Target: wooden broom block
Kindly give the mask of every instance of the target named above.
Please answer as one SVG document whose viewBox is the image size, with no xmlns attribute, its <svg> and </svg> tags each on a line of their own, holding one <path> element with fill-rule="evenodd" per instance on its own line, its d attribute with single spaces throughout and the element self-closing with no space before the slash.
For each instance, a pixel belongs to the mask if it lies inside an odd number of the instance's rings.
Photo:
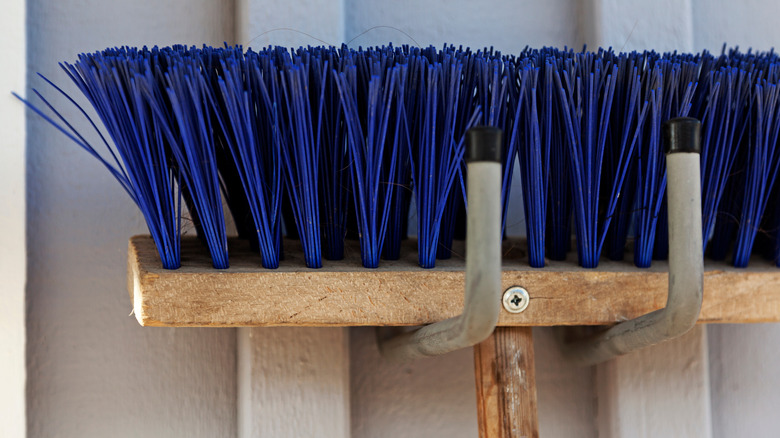
<svg viewBox="0 0 780 438">
<path fill-rule="evenodd" d="M 533 340 L 531 327 L 498 327 L 490 337 L 474 347 L 479 438 L 539 438 Z"/>
<path fill-rule="evenodd" d="M 184 238 L 182 244 L 182 267 L 177 270 L 162 269 L 154 244 L 149 236 L 136 236 L 130 240 L 128 262 L 128 285 L 135 315 L 142 326 L 394 326 L 428 324 L 458 315 L 463 307 L 464 267 L 462 247 L 455 246 L 453 259 L 437 261 L 437 268 L 427 270 L 418 267 L 415 240 L 404 241 L 403 259 L 396 261 L 381 261 L 379 269 L 366 269 L 361 266 L 357 242 L 348 242 L 345 261 L 324 261 L 321 269 L 306 269 L 296 241 L 284 241 L 286 257 L 276 270 L 262 269 L 258 254 L 250 252 L 247 243 L 236 239 L 229 242 L 231 268 L 226 270 L 213 269 L 207 253 L 194 238 Z M 574 258 L 564 262 L 551 262 L 543 269 L 530 268 L 524 255 L 524 242 L 508 241 L 505 245 L 503 268 L 503 289 L 516 285 L 525 287 L 531 296 L 528 308 L 519 315 L 501 311 L 499 326 L 604 325 L 634 318 L 665 306 L 667 287 L 666 262 L 656 261 L 650 269 L 636 269 L 630 261 L 614 262 L 603 259 L 598 269 L 584 269 L 577 266 Z M 780 322 L 780 269 L 767 261 L 755 258 L 748 269 L 737 269 L 725 263 L 705 262 L 704 301 L 699 322 L 712 323 Z"/>
</svg>

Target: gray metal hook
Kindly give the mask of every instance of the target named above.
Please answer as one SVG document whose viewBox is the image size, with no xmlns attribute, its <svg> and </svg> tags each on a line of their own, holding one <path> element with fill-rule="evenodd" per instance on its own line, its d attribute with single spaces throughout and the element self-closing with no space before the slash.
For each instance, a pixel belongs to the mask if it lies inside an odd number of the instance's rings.
<svg viewBox="0 0 780 438">
<path fill-rule="evenodd" d="M 501 209 L 500 201 L 501 185 L 501 155 L 502 133 L 499 129 L 488 127 L 474 127 L 466 133 L 466 159 L 468 170 L 468 194 L 469 212 L 467 218 L 466 261 L 464 311 L 461 315 L 385 339 L 380 336 L 378 340 L 380 352 L 386 357 L 396 360 L 409 360 L 422 357 L 438 355 L 475 345 L 488 337 L 493 331 L 498 321 L 501 304 Z"/>
<path fill-rule="evenodd" d="M 668 216 L 669 230 L 669 272 L 668 295 L 666 307 L 629 321 L 625 321 L 593 336 L 564 345 L 564 353 L 568 358 L 581 365 L 591 365 L 683 335 L 695 325 L 701 309 L 703 292 L 703 269 L 700 170 L 700 121 L 690 118 L 678 118 L 664 122 L 663 133 L 666 147 Z"/>
</svg>

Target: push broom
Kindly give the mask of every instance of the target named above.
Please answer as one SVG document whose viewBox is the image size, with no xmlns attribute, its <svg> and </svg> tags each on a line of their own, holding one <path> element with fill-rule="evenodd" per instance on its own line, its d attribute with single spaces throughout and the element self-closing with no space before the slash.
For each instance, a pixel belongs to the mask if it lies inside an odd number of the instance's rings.
<svg viewBox="0 0 780 438">
<path fill-rule="evenodd" d="M 780 164 L 777 54 L 729 51 L 720 55 L 544 49 L 526 49 L 517 55 L 458 47 L 325 47 L 248 49 L 174 46 L 163 48 L 115 48 L 80 56 L 75 63 L 61 66 L 92 107 L 102 127 L 55 83 L 42 78 L 79 108 L 103 146 L 96 148 L 37 91 L 43 105 L 27 104 L 106 167 L 142 211 L 151 235 L 131 240 L 132 286 L 138 320 L 157 325 L 403 325 L 435 322 L 459 313 L 459 300 L 433 311 L 424 301 L 431 288 L 458 289 L 467 284 L 463 315 L 381 341 L 380 348 L 392 357 L 420 357 L 472 345 L 489 336 L 498 321 L 540 325 L 613 323 L 616 316 L 589 316 L 565 317 L 539 300 L 537 320 L 528 306 L 530 291 L 546 290 L 562 282 L 577 293 L 599 283 L 594 275 L 607 275 L 615 288 L 637 274 L 661 294 L 666 288 L 652 260 L 665 259 L 677 286 L 669 289 L 669 302 L 685 301 L 685 320 L 667 308 L 619 325 L 570 347 L 571 355 L 585 362 L 599 361 L 682 333 L 696 321 L 701 303 L 701 257 L 708 244 L 714 260 L 731 253 L 734 267 L 746 267 L 754 252 L 780 267 L 780 190 L 776 181 Z M 171 316 L 188 310 L 166 310 L 155 304 L 177 299 L 165 286 L 187 279 L 176 272 L 229 281 L 223 276 L 209 277 L 193 241 L 181 239 L 185 207 L 215 272 L 234 273 L 274 299 L 264 308 L 246 294 L 225 301 L 228 286 L 211 284 L 216 292 L 210 295 L 230 321 L 220 321 L 207 312 L 177 323 Z M 507 216 L 512 178 L 520 178 L 526 236 L 519 258 L 515 240 L 506 241 L 502 271 L 499 250 L 505 225 L 522 219 Z M 351 297 L 333 305 L 326 316 L 307 314 L 313 298 L 296 290 L 350 290 Z M 377 316 L 374 299 L 388 305 L 400 299 L 418 306 L 416 317 Z M 457 217 L 467 211 L 465 276 L 461 256 Z M 223 197 L 235 222 L 240 242 L 227 238 Z M 612 271 L 619 259 L 632 247 L 635 270 Z M 764 270 L 744 281 L 779 284 L 777 272 Z M 477 349 L 477 362 L 499 351 L 494 339 Z M 309 305 L 285 320 L 272 309 L 300 305 Z M 409 216 L 417 219 L 416 244 L 405 241 Z M 572 254 L 572 228 L 579 269 L 564 261 Z M 526 288 L 507 288 L 500 313 L 500 283 Z M 496 336 L 519 337 L 525 331 L 504 331 Z M 156 286 L 143 279 L 153 270 Z M 378 284 L 377 296 L 362 289 Z M 153 241 L 157 256 L 146 253 Z M 355 248 L 364 269 L 356 267 Z M 521 172 L 512 174 L 516 159 Z"/>
</svg>

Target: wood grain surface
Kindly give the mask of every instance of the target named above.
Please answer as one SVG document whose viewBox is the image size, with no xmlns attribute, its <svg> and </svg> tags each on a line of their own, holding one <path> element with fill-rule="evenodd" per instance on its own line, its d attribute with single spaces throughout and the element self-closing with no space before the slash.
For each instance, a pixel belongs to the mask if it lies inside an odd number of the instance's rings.
<svg viewBox="0 0 780 438">
<path fill-rule="evenodd" d="M 479 438 L 539 438 L 537 410 L 537 402 L 532 327 L 498 327 L 490 337 L 474 347 Z"/>
<path fill-rule="evenodd" d="M 414 239 L 405 242 L 402 260 L 382 261 L 376 270 L 361 267 L 357 242 L 348 242 L 345 261 L 324 261 L 321 269 L 306 269 L 296 241 L 285 241 L 285 258 L 276 270 L 262 269 L 258 254 L 250 252 L 246 242 L 235 240 L 229 242 L 231 268 L 224 270 L 213 269 L 207 253 L 194 238 L 184 238 L 182 244 L 182 268 L 175 270 L 163 270 L 151 237 L 138 235 L 130 240 L 128 262 L 128 289 L 132 298 L 135 317 L 144 326 L 342 326 L 423 325 L 455 316 L 462 311 L 464 279 L 463 246 L 456 246 L 452 259 L 438 261 L 435 269 L 422 269 L 417 264 Z M 528 267 L 523 241 L 506 241 L 503 263 L 503 289 L 516 285 L 525 287 L 530 295 L 530 304 L 523 313 L 513 315 L 502 310 L 499 326 L 603 325 L 630 319 L 665 306 L 667 285 L 666 262 L 655 261 L 650 269 L 636 269 L 630 261 L 616 262 L 603 259 L 597 269 L 578 268 L 575 258 L 561 262 L 550 261 L 544 269 Z M 780 321 L 780 270 L 766 260 L 754 259 L 748 269 L 737 269 L 725 263 L 705 262 L 704 301 L 699 322 L 742 323 Z"/>
</svg>

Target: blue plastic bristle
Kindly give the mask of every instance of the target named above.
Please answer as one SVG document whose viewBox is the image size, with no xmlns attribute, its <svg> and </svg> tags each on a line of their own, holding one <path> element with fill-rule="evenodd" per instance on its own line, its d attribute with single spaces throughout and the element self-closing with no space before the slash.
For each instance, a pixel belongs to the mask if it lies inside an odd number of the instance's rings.
<svg viewBox="0 0 780 438">
<path fill-rule="evenodd" d="M 609 62 L 605 63 L 593 53 L 579 53 L 574 57 L 566 60 L 562 69 L 554 73 L 563 111 L 563 116 L 572 180 L 572 189 L 579 264 L 586 268 L 596 268 L 610 221 L 615 210 L 617 195 L 623 188 L 629 160 L 634 149 L 637 135 L 629 130 L 626 135 L 631 139 L 629 146 L 619 152 L 617 176 L 602 194 L 600 185 L 603 160 L 618 70 L 618 66 Z M 599 197 L 603 195 L 609 197 L 610 201 L 605 211 L 599 212 Z M 637 98 L 638 91 L 631 98 Z"/>
<path fill-rule="evenodd" d="M 723 67 L 718 70 L 710 72 L 707 79 L 707 103 L 702 119 L 702 153 L 701 162 L 702 206 L 704 250 L 706 250 L 708 238 L 714 230 L 715 221 L 721 199 L 740 145 L 740 140 L 745 128 L 745 122 L 748 110 L 747 100 L 749 96 L 749 91 L 754 73 L 732 67 Z"/>
<path fill-rule="evenodd" d="M 767 227 L 769 236 L 767 237 L 769 247 L 767 251 L 771 259 L 776 265 L 778 267 L 780 267 L 780 189 L 776 185 L 774 200 L 775 200 L 773 204 L 774 208 L 773 214 L 767 216 L 767 222 L 770 226 Z"/>
<path fill-rule="evenodd" d="M 547 204 L 550 176 L 550 154 L 552 142 L 552 135 L 554 98 L 551 67 L 540 71 L 539 67 L 529 63 L 523 66 L 520 72 L 520 79 L 515 112 L 511 131 L 509 149 L 518 153 L 526 228 L 528 256 L 530 266 L 538 268 L 545 266 L 545 243 Z M 509 183 L 505 172 L 505 186 Z"/>
<path fill-rule="evenodd" d="M 415 143 L 415 138 L 419 138 L 419 129 L 417 125 L 409 126 L 408 114 L 415 114 L 419 104 L 421 95 L 418 90 L 421 82 L 419 72 L 422 67 L 422 63 L 419 57 L 409 56 L 409 49 L 407 45 L 398 61 L 406 66 L 405 76 L 403 80 L 403 95 L 399 95 L 400 100 L 399 127 L 397 138 L 399 146 L 394 152 L 397 156 L 396 173 L 392 177 L 396 186 L 392 196 L 387 229 L 385 237 L 383 258 L 387 260 L 398 260 L 401 255 L 401 243 L 407 236 L 408 222 L 412 192 L 411 183 L 411 155 L 409 145 Z"/>
<path fill-rule="evenodd" d="M 660 145 L 660 123 L 687 114 L 703 120 L 702 186 L 704 238 L 712 235 L 710 257 L 724 258 L 733 245 L 734 265 L 744 267 L 753 251 L 769 254 L 780 267 L 780 149 L 777 145 L 780 129 L 780 58 L 773 52 L 725 50 L 720 55 L 643 52 L 619 54 L 607 48 L 592 52 L 550 48 L 524 50 L 516 57 L 487 48 L 476 51 L 452 45 L 422 47 L 390 46 L 365 48 L 303 47 L 293 50 L 270 46 L 258 52 L 237 47 L 114 48 L 83 56 L 63 68 L 94 108 L 108 134 L 106 138 L 78 104 L 55 85 L 88 119 L 111 154 L 103 156 L 41 96 L 52 117 L 28 103 L 35 111 L 102 163 L 141 209 L 166 269 L 179 267 L 182 200 L 187 204 L 199 237 L 208 244 L 216 268 L 228 267 L 221 188 L 241 235 L 261 251 L 263 267 L 276 269 L 282 256 L 283 222 L 289 237 L 300 237 L 307 266 L 320 267 L 322 254 L 329 259 L 343 258 L 345 234 L 359 236 L 364 267 L 377 267 L 380 258 L 399 259 L 413 190 L 417 217 L 419 265 L 432 269 L 437 257 L 448 257 L 465 207 L 464 132 L 477 123 L 505 130 L 501 200 L 503 209 L 502 229 L 506 227 L 514 159 L 518 154 L 530 266 L 543 267 L 546 259 L 566 259 L 571 243 L 571 226 L 574 222 L 579 264 L 595 268 L 605 244 L 609 258 L 622 258 L 630 226 L 634 226 L 635 264 L 645 266 L 668 253 L 665 190 L 665 158 Z"/>
<path fill-rule="evenodd" d="M 200 58 L 174 55 L 165 58 L 169 68 L 165 75 L 165 91 L 167 100 L 154 88 L 143 88 L 142 92 L 148 93 L 148 101 L 156 121 L 166 139 L 181 172 L 182 179 L 191 193 L 194 208 L 197 213 L 212 260 L 213 266 L 218 269 L 225 269 L 229 267 L 226 230 L 221 198 L 212 121 L 213 98 L 210 87 L 201 73 Z"/>
<path fill-rule="evenodd" d="M 317 136 L 317 128 L 320 124 L 324 109 L 324 96 L 310 96 L 310 81 L 324 81 L 325 70 L 322 76 L 310 75 L 309 66 L 299 56 L 292 59 L 283 55 L 282 60 L 284 66 L 281 72 L 280 79 L 281 98 L 279 102 L 282 159 L 286 176 L 286 188 L 290 196 L 291 204 L 307 267 L 319 269 L 322 265 L 320 233 L 319 190 L 319 164 L 321 139 Z"/>
<path fill-rule="evenodd" d="M 522 105 L 522 98 L 525 88 L 522 82 L 520 69 L 517 65 L 516 61 L 507 57 L 501 60 L 501 86 L 503 90 L 499 93 L 493 93 L 501 96 L 498 102 L 491 100 L 492 105 L 497 104 L 503 106 L 497 117 L 489 116 L 488 121 L 492 125 L 500 128 L 504 131 L 502 150 L 502 185 L 501 194 L 502 216 L 501 228 L 503 237 L 506 233 L 512 183 L 517 155 L 518 145 L 510 138 L 515 126 L 519 121 L 516 116 L 517 111 Z M 488 111 L 493 114 L 497 113 L 495 106 Z M 498 88 L 498 82 L 494 81 L 494 88 Z M 494 70 L 499 70 L 499 65 L 494 65 Z"/>
<path fill-rule="evenodd" d="M 666 170 L 665 157 L 661 140 L 661 123 L 674 117 L 684 117 L 688 115 L 695 88 L 695 83 L 681 83 L 681 64 L 659 59 L 654 64 L 647 77 L 646 92 L 649 102 L 650 113 L 647 118 L 638 155 L 637 174 L 637 202 L 634 250 L 634 262 L 636 266 L 644 268 L 650 267 L 653 257 L 658 222 L 663 222 L 662 212 L 666 188 Z"/>
<path fill-rule="evenodd" d="M 768 82 L 761 78 L 753 87 L 749 120 L 749 127 L 745 174 L 740 217 L 734 252 L 734 266 L 746 268 L 752 251 L 753 244 L 780 168 L 780 146 L 778 146 L 778 135 L 780 131 L 780 87 L 775 83 Z"/>
<path fill-rule="evenodd" d="M 346 127 L 337 86 L 336 71 L 341 71 L 343 62 L 335 48 L 311 48 L 315 55 L 310 62 L 313 77 L 324 77 L 323 81 L 316 80 L 311 82 L 313 96 L 322 96 L 324 103 L 320 122 L 317 127 L 321 155 L 319 177 L 321 220 L 323 228 L 324 257 L 329 260 L 341 260 L 344 256 L 344 241 L 346 233 L 349 198 L 347 189 L 349 185 L 349 171 L 348 150 L 346 142 Z"/>
<path fill-rule="evenodd" d="M 378 267 L 387 228 L 396 182 L 397 151 L 400 147 L 401 98 L 404 94 L 405 66 L 396 66 L 387 70 L 378 62 L 372 62 L 367 91 L 363 97 L 358 94 L 358 69 L 354 64 L 338 75 L 336 82 L 344 111 L 350 157 L 350 175 L 357 214 L 362 264 L 367 268 Z M 358 110 L 361 105 L 366 108 L 366 121 L 362 123 Z M 359 99 L 367 99 L 360 105 Z"/>
<path fill-rule="evenodd" d="M 667 198 L 664 196 L 659 212 L 656 227 L 656 235 L 652 257 L 653 260 L 664 260 L 668 259 L 669 244 L 668 239 L 669 226 L 668 225 L 668 207 Z"/>
<path fill-rule="evenodd" d="M 608 184 L 618 174 L 620 163 L 620 151 L 624 149 L 628 140 L 625 130 L 638 123 L 639 107 L 643 103 L 638 99 L 627 99 L 641 77 L 637 74 L 642 71 L 645 61 L 646 53 L 631 52 L 617 56 L 614 61 L 618 66 L 618 79 L 616 83 L 615 98 L 615 103 L 612 110 L 604 161 L 602 172 L 602 184 Z M 607 256 L 612 260 L 624 260 L 625 248 L 633 217 L 636 186 L 636 167 L 637 161 L 635 153 L 630 157 L 626 171 L 626 177 L 624 189 L 619 193 L 615 210 L 605 242 Z M 605 202 L 609 199 L 603 199 L 601 208 L 605 208 Z"/>
<path fill-rule="evenodd" d="M 745 192 L 746 157 L 748 147 L 741 147 L 734 164 L 718 208 L 717 217 L 712 235 L 707 247 L 707 255 L 711 260 L 724 261 L 731 252 L 734 243 L 739 222 L 740 211 L 742 203 L 742 197 Z"/>
<path fill-rule="evenodd" d="M 554 82 L 553 76 L 556 69 L 560 68 L 564 60 L 569 54 L 553 48 L 546 48 L 539 50 L 526 48 L 516 62 L 520 66 L 529 63 L 540 70 L 538 78 L 544 85 L 538 87 L 537 94 L 541 91 L 552 93 L 551 102 L 549 94 L 542 99 L 537 95 L 537 103 L 548 101 L 549 109 L 544 111 L 551 116 L 542 124 L 542 139 L 550 142 L 549 158 L 550 176 L 548 181 L 547 206 L 545 229 L 545 257 L 554 260 L 564 260 L 571 248 L 571 223 L 572 205 L 568 154 L 563 132 L 562 107 L 559 102 L 558 90 Z"/>
<path fill-rule="evenodd" d="M 442 52 L 454 58 L 458 63 L 462 65 L 463 73 L 460 81 L 458 98 L 459 104 L 457 112 L 454 131 L 456 137 L 463 132 L 464 124 L 468 122 L 467 115 L 479 104 L 479 100 L 482 94 L 478 86 L 482 72 L 479 64 L 484 61 L 480 53 L 474 56 L 469 56 L 465 53 L 456 51 L 451 47 L 445 46 Z M 465 185 L 464 181 L 465 163 L 461 163 L 458 169 L 458 173 L 454 187 L 446 201 L 439 228 L 439 237 L 436 252 L 436 258 L 442 260 L 451 258 L 453 241 L 455 236 L 459 215 L 466 211 L 465 200 Z M 435 59 L 437 63 L 442 60 L 441 53 Z"/>
<path fill-rule="evenodd" d="M 244 51 L 242 46 L 229 47 L 227 45 L 223 48 L 215 48 L 204 46 L 201 50 L 202 72 L 212 90 L 215 102 L 213 106 L 216 112 L 214 116 L 215 120 L 212 124 L 215 128 L 213 132 L 215 136 L 217 165 L 219 172 L 222 194 L 233 219 L 239 238 L 249 242 L 251 251 L 260 253 L 260 245 L 257 234 L 257 230 L 247 194 L 243 184 L 242 177 L 234 159 L 226 134 L 219 123 L 220 118 L 224 113 L 224 106 L 219 81 L 222 76 L 222 60 L 228 57 L 234 58 L 236 56 L 244 57 Z"/>
<path fill-rule="evenodd" d="M 673 110 L 668 117 L 675 117 L 676 114 L 681 117 L 691 115 L 693 108 L 693 99 L 696 93 L 698 86 L 699 69 L 698 60 L 692 55 L 675 53 L 673 56 L 665 55 L 667 59 L 675 65 L 679 64 L 679 78 L 677 82 L 678 86 L 677 91 L 673 94 L 671 106 Z M 666 197 L 664 195 L 657 219 L 656 230 L 656 235 L 652 256 L 653 260 L 664 260 L 668 258 L 669 243 L 668 238 L 668 209 Z"/>
<path fill-rule="evenodd" d="M 424 81 L 420 83 L 424 101 L 416 115 L 412 116 L 409 124 L 417 123 L 422 127 L 418 144 L 411 149 L 412 177 L 417 210 L 418 230 L 418 256 L 420 266 L 424 268 L 434 268 L 442 216 L 454 184 L 465 151 L 463 136 L 456 137 L 455 128 L 462 66 L 449 56 L 444 56 L 442 62 L 431 63 L 425 60 L 425 68 L 419 72 Z M 475 123 L 480 114 L 476 109 L 465 125 L 466 130 Z"/>
<path fill-rule="evenodd" d="M 270 57 L 252 52 L 246 53 L 226 52 L 224 58 L 220 60 L 221 76 L 218 81 L 217 117 L 244 189 L 256 232 L 263 267 L 273 269 L 279 266 L 281 243 L 282 162 L 280 150 L 279 116 L 276 109 L 279 96 L 277 69 Z"/>
<path fill-rule="evenodd" d="M 523 92 L 522 87 L 522 81 L 519 90 L 509 90 L 515 85 L 510 82 L 518 79 L 514 66 L 510 63 L 495 59 L 479 59 L 477 66 L 478 71 L 476 87 L 476 94 L 482 116 L 477 124 L 500 128 L 508 133 L 512 128 L 511 123 L 515 122 L 515 112 L 510 112 L 510 104 L 514 108 L 520 106 L 519 99 Z M 517 148 L 517 144 L 510 142 L 508 136 L 505 136 L 502 151 L 502 187 L 501 194 L 502 216 L 502 235 L 505 230 L 511 187 L 511 181 Z M 465 87 L 462 96 L 472 95 L 470 87 Z M 469 110 L 473 112 L 476 106 L 471 105 Z M 510 102 L 510 94 L 514 95 Z M 458 131 L 462 134 L 466 131 Z"/>
<path fill-rule="evenodd" d="M 545 237 L 546 243 L 546 257 L 553 260 L 565 260 L 571 248 L 572 236 L 571 226 L 573 213 L 569 161 L 563 132 L 562 109 L 557 97 L 554 95 L 552 105 L 552 119 L 550 135 L 551 142 L 550 155 L 550 177 L 548 195 L 548 206 Z M 545 81 L 552 83 L 551 77 L 555 70 L 556 66 L 548 60 L 545 64 Z M 557 88 L 552 89 L 557 96 Z"/>
<path fill-rule="evenodd" d="M 452 56 L 463 66 L 463 73 L 459 89 L 458 114 L 454 134 L 457 139 L 465 135 L 466 125 L 469 121 L 468 115 L 481 108 L 481 116 L 476 124 L 506 129 L 511 72 L 512 66 L 495 57 L 495 52 L 485 50 L 474 55 L 466 51 L 451 51 Z M 451 258 L 453 241 L 456 235 L 459 216 L 464 214 L 467 210 L 466 200 L 465 163 L 461 163 L 453 190 L 447 203 L 441 223 L 437 253 L 438 260 Z M 502 190 L 501 197 L 503 208 L 502 217 L 506 217 L 512 173 L 515 156 L 515 149 L 510 150 L 505 146 L 502 150 Z"/>
<path fill-rule="evenodd" d="M 85 117 L 99 136 L 112 156 L 110 160 L 105 159 L 38 91 L 33 90 L 62 123 L 65 127 L 25 100 L 15 95 L 34 111 L 98 160 L 121 185 L 142 212 L 165 269 L 177 269 L 180 265 L 181 204 L 182 200 L 180 187 L 175 183 L 176 176 L 167 165 L 169 158 L 163 137 L 140 90 L 144 86 L 155 86 L 154 78 L 143 62 L 148 56 L 147 50 L 140 54 L 124 48 L 80 55 L 76 64 L 61 64 L 63 69 L 82 92 L 94 108 L 114 146 L 110 146 L 97 126 L 80 105 L 48 79 L 44 79 L 71 102 Z"/>
</svg>

